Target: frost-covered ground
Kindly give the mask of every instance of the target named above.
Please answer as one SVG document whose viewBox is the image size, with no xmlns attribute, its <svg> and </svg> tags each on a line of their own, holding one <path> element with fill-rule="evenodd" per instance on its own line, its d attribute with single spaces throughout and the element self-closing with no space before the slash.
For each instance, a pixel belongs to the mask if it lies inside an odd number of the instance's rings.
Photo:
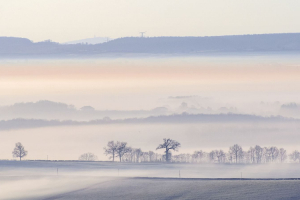
<svg viewBox="0 0 300 200">
<path fill-rule="evenodd" d="M 37 199 L 52 200 L 60 199 L 61 200 L 79 200 L 83 199 L 87 200 L 110 199 L 125 200 L 138 199 L 136 200 L 145 199 L 199 199 L 271 199 L 300 199 L 300 180 L 201 180 L 170 178 L 119 178 L 97 177 L 73 177 L 56 176 L 54 177 L 14 177 L 9 180 L 5 179 L 0 181 L 1 189 L 0 194 L 2 199 L 27 199 L 33 200 Z M 17 189 L 14 184 L 19 184 Z"/>
<path fill-rule="evenodd" d="M 44 199 L 51 200 L 58 199 L 62 200 L 69 199 L 181 199 L 300 199 L 300 164 L 248 165 L 215 165 L 201 164 L 131 163 L 91 162 L 70 162 L 38 161 L 0 161 L 0 199 Z M 247 178 L 292 178 L 292 180 L 250 180 Z M 231 178 L 231 180 L 204 180 L 198 178 Z M 241 174 L 245 179 L 240 180 Z"/>
<path fill-rule="evenodd" d="M 50 176 L 54 175 L 73 176 L 103 176 L 118 177 L 116 176 L 125 177 L 160 177 L 179 178 L 179 171 L 182 178 L 240 178 L 242 173 L 243 178 L 300 178 L 300 163 L 286 163 L 282 164 L 278 163 L 270 164 L 252 165 L 216 164 L 195 164 L 173 163 L 135 163 L 103 162 L 84 162 L 58 161 L 60 162 L 52 161 L 0 161 L 0 176 Z"/>
<path fill-rule="evenodd" d="M 51 197 L 46 199 L 50 200 L 58 199 L 62 200 L 81 199 L 121 199 L 125 200 L 136 199 L 165 199 L 163 200 L 172 199 L 273 199 L 300 199 L 300 181 L 213 181 L 191 180 L 155 179 L 122 179 L 120 180 L 115 180 L 98 184 L 77 192 L 69 193 Z"/>
</svg>

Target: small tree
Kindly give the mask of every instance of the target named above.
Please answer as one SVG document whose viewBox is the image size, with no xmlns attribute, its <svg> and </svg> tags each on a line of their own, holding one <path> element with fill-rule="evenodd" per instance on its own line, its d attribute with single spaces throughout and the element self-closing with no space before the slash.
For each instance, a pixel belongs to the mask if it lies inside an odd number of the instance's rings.
<svg viewBox="0 0 300 200">
<path fill-rule="evenodd" d="M 16 157 L 20 159 L 20 162 L 22 158 L 28 155 L 26 154 L 29 153 L 25 150 L 23 145 L 19 142 L 17 143 L 16 143 L 15 147 L 12 153 L 14 158 L 15 157 Z"/>
<path fill-rule="evenodd" d="M 114 143 L 114 141 L 109 141 L 106 148 L 105 146 L 104 148 L 105 152 L 103 153 L 106 155 L 111 155 L 110 158 L 112 158 L 114 163 L 114 159 L 116 154 L 117 144 Z"/>
<path fill-rule="evenodd" d="M 229 153 L 233 155 L 233 159 L 234 158 L 236 163 L 238 162 L 238 158 L 239 159 L 243 156 L 243 152 L 242 147 L 237 144 L 236 144 L 231 147 L 230 148 Z"/>
<path fill-rule="evenodd" d="M 281 163 L 283 163 L 287 158 L 287 154 L 285 149 L 281 148 L 280 147 L 279 154 L 279 158 Z"/>
<path fill-rule="evenodd" d="M 292 152 L 289 156 L 292 161 L 296 162 L 298 160 L 300 163 L 300 152 L 296 150 Z"/>
<path fill-rule="evenodd" d="M 79 158 L 79 160 L 86 161 L 93 161 L 97 160 L 97 156 L 92 153 L 84 153 L 86 154 L 82 154 Z"/>
<path fill-rule="evenodd" d="M 156 149 L 156 150 L 159 149 L 165 149 L 166 161 L 167 162 L 171 161 L 170 160 L 169 155 L 169 150 L 179 151 L 178 150 L 178 148 L 182 147 L 180 146 L 182 145 L 178 142 L 174 140 L 167 138 L 169 139 L 164 138 L 163 140 L 163 144 L 160 144 Z"/>
<path fill-rule="evenodd" d="M 254 149 L 255 149 L 255 155 L 256 163 L 261 163 L 263 155 L 263 153 L 264 149 L 258 145 L 256 145 Z"/>
<path fill-rule="evenodd" d="M 136 162 L 140 162 L 140 158 L 142 153 L 142 151 L 139 147 L 138 149 L 135 149 Z"/>
<path fill-rule="evenodd" d="M 276 147 L 271 147 L 268 149 L 270 153 L 268 154 L 270 154 L 270 158 L 272 162 L 274 162 L 278 159 L 279 153 L 280 153 L 278 148 Z"/>
<path fill-rule="evenodd" d="M 153 151 L 149 151 L 149 158 L 150 162 L 153 162 L 154 158 L 153 160 L 154 155 L 155 155 Z"/>
</svg>

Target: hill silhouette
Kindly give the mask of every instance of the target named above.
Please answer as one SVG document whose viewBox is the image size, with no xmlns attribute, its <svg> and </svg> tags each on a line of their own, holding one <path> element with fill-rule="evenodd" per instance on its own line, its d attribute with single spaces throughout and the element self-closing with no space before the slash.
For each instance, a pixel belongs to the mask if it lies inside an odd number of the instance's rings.
<svg viewBox="0 0 300 200">
<path fill-rule="evenodd" d="M 0 130 L 22 129 L 31 128 L 49 127 L 58 126 L 75 126 L 90 125 L 113 124 L 154 124 L 158 123 L 160 124 L 165 123 L 169 124 L 176 123 L 176 124 L 183 123 L 240 123 L 299 123 L 299 119 L 286 118 L 279 116 L 264 117 L 255 115 L 235 114 L 195 114 L 181 113 L 183 114 L 164 115 L 158 116 L 154 116 L 143 118 L 137 118 L 117 119 L 113 120 L 108 117 L 101 119 L 86 121 L 62 120 L 54 120 L 32 119 L 25 119 L 21 118 L 9 120 L 4 120 L 0 121 Z"/>
<path fill-rule="evenodd" d="M 36 43 L 24 38 L 0 37 L 0 56 L 16 56 L 20 55 L 41 56 L 63 56 L 86 55 L 101 55 L 121 53 L 126 54 L 196 54 L 207 53 L 230 52 L 268 52 L 273 51 L 277 52 L 288 51 L 300 51 L 300 33 L 287 33 L 285 34 L 272 34 L 250 35 L 221 36 L 201 37 L 142 37 L 128 37 L 116 39 L 108 42 L 93 45 L 91 44 L 61 44 L 50 41 L 51 40 Z"/>
</svg>

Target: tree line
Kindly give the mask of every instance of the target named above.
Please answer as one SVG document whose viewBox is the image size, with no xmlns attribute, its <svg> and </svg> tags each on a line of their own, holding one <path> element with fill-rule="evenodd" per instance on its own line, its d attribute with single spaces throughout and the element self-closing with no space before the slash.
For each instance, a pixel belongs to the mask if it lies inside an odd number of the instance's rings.
<svg viewBox="0 0 300 200">
<path fill-rule="evenodd" d="M 258 145 L 251 147 L 247 150 L 244 150 L 241 145 L 235 144 L 230 146 L 228 151 L 220 150 L 214 150 L 207 152 L 200 150 L 196 151 L 192 154 L 189 153 L 173 155 L 173 152 L 178 150 L 181 146 L 181 144 L 175 140 L 168 138 L 164 138 L 162 143 L 157 146 L 156 150 L 162 149 L 164 150 L 164 154 L 157 153 L 153 151 L 142 151 L 141 148 L 133 148 L 127 145 L 127 142 L 119 142 L 109 141 L 104 149 L 104 154 L 108 156 L 114 162 L 117 158 L 119 162 L 133 162 L 137 163 L 142 162 L 169 162 L 192 163 L 233 163 L 237 164 L 239 163 L 252 164 L 271 163 L 300 162 L 300 152 L 296 150 L 289 154 L 287 152 L 284 148 L 279 148 L 274 146 L 268 147 L 262 147 Z M 12 152 L 13 156 L 19 158 L 20 160 L 28 154 L 23 145 L 19 141 Z M 92 153 L 85 153 L 80 156 L 78 160 L 89 161 L 93 161 L 97 160 L 97 156 Z"/>
<path fill-rule="evenodd" d="M 177 151 L 181 147 L 180 143 L 174 140 L 164 138 L 162 144 L 159 144 L 156 150 L 161 149 L 165 150 L 164 154 L 156 153 L 152 151 L 142 151 L 141 148 L 136 148 L 128 147 L 126 142 L 119 142 L 109 141 L 106 147 L 104 147 L 105 154 L 114 162 L 117 156 L 120 162 L 170 162 L 193 163 L 243 163 L 247 164 L 256 163 L 258 164 L 263 163 L 283 163 L 288 161 L 293 162 L 300 162 L 300 152 L 296 150 L 289 154 L 287 152 L 284 148 L 279 148 L 274 146 L 268 147 L 262 147 L 258 145 L 251 147 L 247 150 L 243 150 L 242 146 L 235 144 L 229 148 L 227 152 L 223 150 L 214 150 L 207 152 L 200 150 L 196 151 L 192 154 L 187 153 L 174 155 L 170 150 Z"/>
</svg>

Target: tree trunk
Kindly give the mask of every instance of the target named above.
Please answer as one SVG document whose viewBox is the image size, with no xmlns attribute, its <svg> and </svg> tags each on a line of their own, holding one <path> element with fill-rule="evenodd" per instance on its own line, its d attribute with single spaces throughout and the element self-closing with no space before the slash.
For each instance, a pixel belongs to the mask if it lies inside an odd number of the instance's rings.
<svg viewBox="0 0 300 200">
<path fill-rule="evenodd" d="M 115 152 L 113 150 L 113 161 L 114 163 Z"/>
<path fill-rule="evenodd" d="M 21 160 L 21 155 L 20 157 L 20 162 Z"/>
<path fill-rule="evenodd" d="M 120 163 L 121 161 L 121 155 L 120 157 Z"/>
<path fill-rule="evenodd" d="M 169 162 L 168 153 L 168 149 L 166 147 L 166 162 Z"/>
</svg>

